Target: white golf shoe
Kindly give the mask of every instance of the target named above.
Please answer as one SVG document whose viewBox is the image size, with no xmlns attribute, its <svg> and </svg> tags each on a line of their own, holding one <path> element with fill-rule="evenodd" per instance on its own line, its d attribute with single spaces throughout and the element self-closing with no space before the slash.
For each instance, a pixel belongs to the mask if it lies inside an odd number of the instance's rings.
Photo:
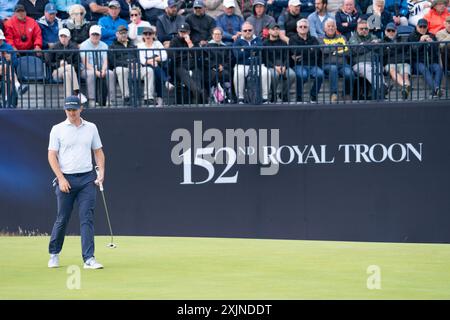
<svg viewBox="0 0 450 320">
<path fill-rule="evenodd" d="M 97 262 L 93 256 L 84 263 L 84 269 L 103 269 L 103 265 Z"/>
<path fill-rule="evenodd" d="M 50 260 L 48 262 L 48 267 L 51 268 L 58 268 L 59 266 L 59 255 L 57 254 L 51 254 L 50 256 Z"/>
</svg>

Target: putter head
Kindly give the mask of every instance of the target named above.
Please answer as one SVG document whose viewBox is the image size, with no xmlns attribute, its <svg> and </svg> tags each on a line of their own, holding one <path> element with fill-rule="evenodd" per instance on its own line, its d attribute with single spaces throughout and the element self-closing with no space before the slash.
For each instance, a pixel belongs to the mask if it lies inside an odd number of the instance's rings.
<svg viewBox="0 0 450 320">
<path fill-rule="evenodd" d="M 116 248 L 117 246 L 113 243 L 108 243 L 107 246 L 109 248 Z"/>
</svg>

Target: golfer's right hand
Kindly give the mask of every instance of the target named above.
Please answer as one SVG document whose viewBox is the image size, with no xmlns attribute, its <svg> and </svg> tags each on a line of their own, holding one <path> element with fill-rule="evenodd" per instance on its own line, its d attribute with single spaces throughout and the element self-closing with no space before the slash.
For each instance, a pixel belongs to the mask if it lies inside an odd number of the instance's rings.
<svg viewBox="0 0 450 320">
<path fill-rule="evenodd" d="M 58 181 L 59 187 L 61 191 L 65 193 L 69 193 L 71 188 L 71 187 L 68 181 L 63 177 L 64 178 L 58 179 Z"/>
</svg>

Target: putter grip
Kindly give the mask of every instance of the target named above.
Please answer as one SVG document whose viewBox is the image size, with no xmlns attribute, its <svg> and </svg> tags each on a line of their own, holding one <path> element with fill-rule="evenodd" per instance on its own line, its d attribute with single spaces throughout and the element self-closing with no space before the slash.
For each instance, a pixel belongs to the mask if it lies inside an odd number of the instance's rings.
<svg viewBox="0 0 450 320">
<path fill-rule="evenodd" d="M 99 183 L 99 187 L 100 191 L 104 191 L 103 184 L 101 183 Z"/>
</svg>

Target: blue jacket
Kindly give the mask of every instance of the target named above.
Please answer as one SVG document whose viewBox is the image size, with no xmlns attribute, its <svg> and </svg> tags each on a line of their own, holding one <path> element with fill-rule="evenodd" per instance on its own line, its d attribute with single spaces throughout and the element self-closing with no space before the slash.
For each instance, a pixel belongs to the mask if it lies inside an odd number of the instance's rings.
<svg viewBox="0 0 450 320">
<path fill-rule="evenodd" d="M 114 21 L 110 15 L 99 18 L 98 25 L 102 27 L 102 31 L 101 40 L 107 44 L 108 46 L 112 44 L 115 39 L 116 41 L 116 34 L 117 28 L 121 25 L 128 27 L 127 21 L 119 17 L 115 20 Z"/>
<path fill-rule="evenodd" d="M 62 29 L 62 23 L 61 19 L 57 18 L 55 20 L 53 24 L 49 25 L 47 19 L 46 21 L 45 16 L 43 16 L 37 21 L 41 30 L 42 34 L 43 44 L 43 49 L 47 49 L 49 48 L 48 44 L 51 43 L 55 43 L 59 42 L 58 36 L 58 32 L 61 27 Z"/>
<path fill-rule="evenodd" d="M 392 14 L 394 16 L 398 15 L 408 17 L 409 13 L 407 0 L 385 0 L 385 10 Z M 398 14 L 396 11 L 396 4 L 398 9 Z"/>
<path fill-rule="evenodd" d="M 246 65 L 250 65 L 255 62 L 257 65 L 261 64 L 260 55 L 261 57 L 261 50 L 255 49 L 251 49 L 250 47 L 262 46 L 263 44 L 261 38 L 254 36 L 252 40 L 249 42 L 241 37 L 236 40 L 233 46 L 235 47 L 234 52 L 236 59 L 237 64 Z"/>
<path fill-rule="evenodd" d="M 223 41 L 228 43 L 233 42 L 232 36 L 242 29 L 241 28 L 241 27 L 244 21 L 242 17 L 235 14 L 229 16 L 226 14 L 220 14 L 216 19 L 216 26 L 222 28 L 223 30 Z"/>
</svg>

